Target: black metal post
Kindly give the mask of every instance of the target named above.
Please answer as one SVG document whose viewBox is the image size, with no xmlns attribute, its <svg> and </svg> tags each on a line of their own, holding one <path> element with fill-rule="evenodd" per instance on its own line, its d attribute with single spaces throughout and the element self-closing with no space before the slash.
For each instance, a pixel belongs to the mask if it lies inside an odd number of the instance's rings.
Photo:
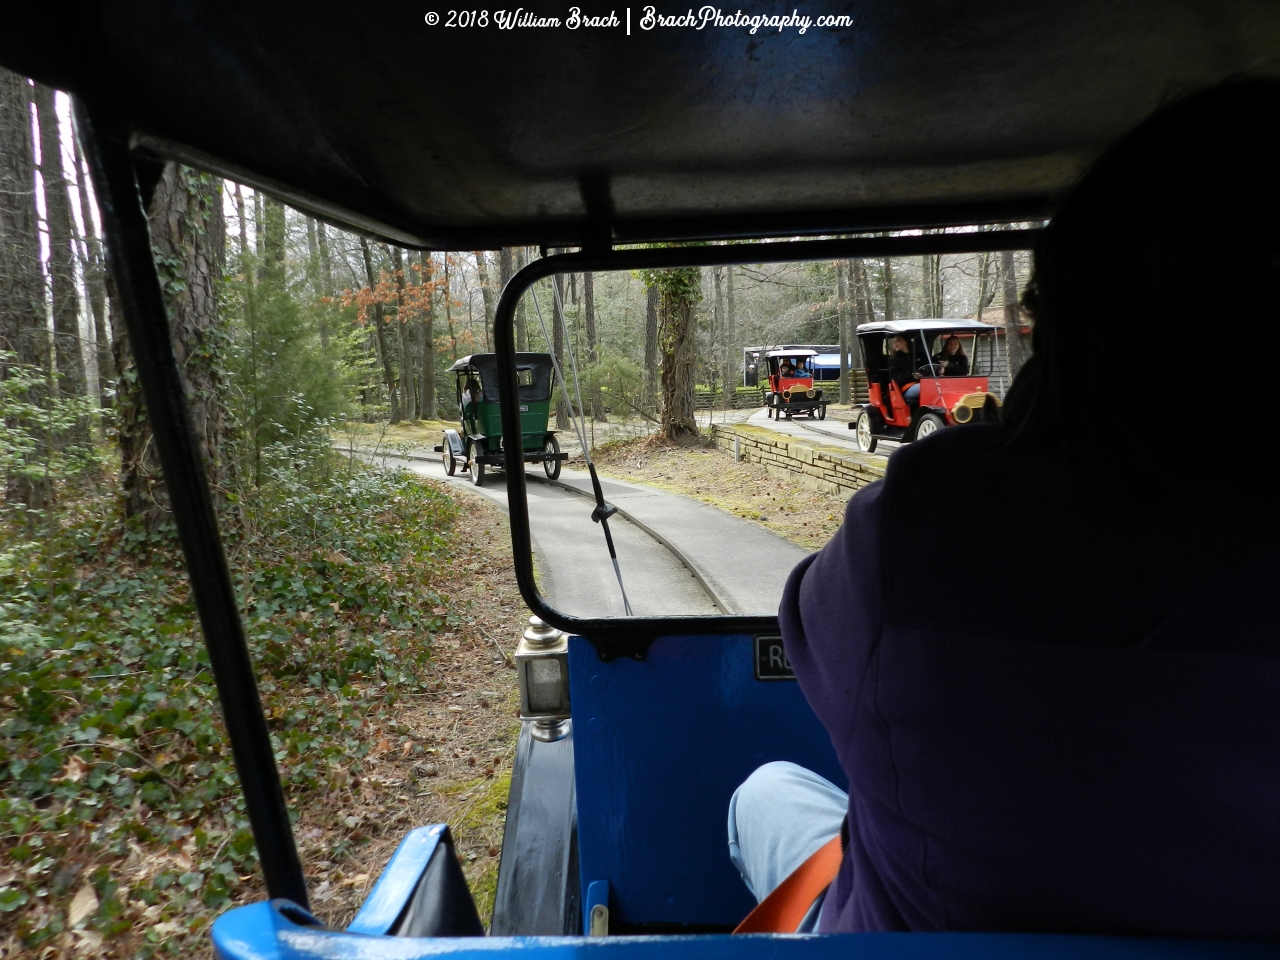
<svg viewBox="0 0 1280 960">
<path fill-rule="evenodd" d="M 199 446 L 195 439 L 174 352 L 161 288 L 150 243 L 148 223 L 125 127 L 105 106 L 76 99 L 75 114 L 102 215 L 108 262 L 113 274 L 187 566 L 239 778 L 269 895 L 308 907 L 306 888 L 234 590 L 221 541 Z"/>
</svg>

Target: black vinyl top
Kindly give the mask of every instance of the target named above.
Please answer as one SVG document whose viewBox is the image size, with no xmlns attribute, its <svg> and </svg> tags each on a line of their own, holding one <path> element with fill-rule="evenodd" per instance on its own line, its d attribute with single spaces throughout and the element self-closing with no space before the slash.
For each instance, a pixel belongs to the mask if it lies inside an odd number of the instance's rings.
<svg viewBox="0 0 1280 960">
<path fill-rule="evenodd" d="M 617 29 L 446 27 L 448 8 L 401 0 L 67 0 L 54 24 L 45 6 L 17 3 L 0 34 L 0 63 L 79 95 L 113 98 L 139 135 L 134 143 L 268 189 L 294 205 L 402 243 L 457 250 L 525 243 L 585 245 L 678 238 L 776 235 L 1035 218 L 1107 143 L 1169 97 L 1242 73 L 1280 75 L 1280 5 L 1266 0 L 992 0 L 979 4 L 923 0 L 823 0 L 800 13 L 849 16 L 852 26 L 806 30 L 707 26 L 640 29 L 643 4 L 630 7 L 631 35 Z M 573 3 L 533 5 L 536 15 L 565 18 Z M 800 6 L 747 3 L 744 13 L 778 14 Z M 579 4 L 587 14 L 609 14 L 610 8 Z"/>
<path fill-rule="evenodd" d="M 553 388 L 553 364 L 551 355 L 547 353 L 518 352 L 514 357 L 518 380 L 517 389 L 520 400 L 537 402 L 549 399 Z M 500 400 L 499 380 L 496 353 L 470 355 L 459 359 L 448 370 L 459 375 L 479 374 L 484 401 L 496 403 Z M 528 371 L 526 379 L 520 379 L 520 371 Z"/>
<path fill-rule="evenodd" d="M 943 332 L 985 333 L 1003 332 L 1003 328 L 973 320 L 963 319 L 906 319 L 901 320 L 870 322 L 858 324 L 855 332 L 859 336 L 915 334 L 915 333 L 932 334 Z"/>
</svg>

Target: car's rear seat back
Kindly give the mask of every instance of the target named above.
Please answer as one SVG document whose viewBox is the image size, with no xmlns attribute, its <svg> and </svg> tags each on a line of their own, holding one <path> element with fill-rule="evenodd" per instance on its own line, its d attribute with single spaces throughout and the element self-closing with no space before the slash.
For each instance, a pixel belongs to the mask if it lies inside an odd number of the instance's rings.
<svg viewBox="0 0 1280 960">
<path fill-rule="evenodd" d="M 609 932 L 731 929 L 755 904 L 727 854 L 727 807 L 734 789 L 760 764 L 781 758 L 804 765 L 845 786 L 828 735 L 811 712 L 794 679 L 757 679 L 755 637 L 740 636 L 664 636 L 653 643 L 645 660 L 602 661 L 591 644 L 578 636 L 571 639 L 569 654 L 583 903 L 590 910 L 590 885 L 608 881 Z M 761 639 L 759 654 L 766 673 L 780 661 L 777 638 Z"/>
</svg>

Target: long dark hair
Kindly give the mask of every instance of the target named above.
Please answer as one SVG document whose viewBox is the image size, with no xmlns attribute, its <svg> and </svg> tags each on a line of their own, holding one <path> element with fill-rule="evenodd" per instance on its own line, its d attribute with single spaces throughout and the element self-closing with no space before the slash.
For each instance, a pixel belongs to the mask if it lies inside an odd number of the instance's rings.
<svg viewBox="0 0 1280 960">
<path fill-rule="evenodd" d="M 1238 504 L 1257 506 L 1275 483 L 1258 475 L 1256 442 L 1273 432 L 1276 374 L 1269 370 L 1270 339 L 1280 327 L 1280 171 L 1271 137 L 1280 126 L 1280 81 L 1242 79 L 1191 96 L 1162 109 L 1112 146 L 1064 199 L 1036 246 L 1034 271 L 1023 301 L 1033 320 L 1033 354 L 1011 388 L 1004 410 L 1016 444 L 1051 443 L 1065 451 L 1073 469 L 1092 489 L 1130 501 L 1166 504 L 1171 497 L 1210 505 L 1231 489 Z M 1229 351 L 1218 346 L 1227 335 L 1234 343 Z M 1240 364 L 1249 355 L 1259 359 L 1255 367 Z"/>
</svg>

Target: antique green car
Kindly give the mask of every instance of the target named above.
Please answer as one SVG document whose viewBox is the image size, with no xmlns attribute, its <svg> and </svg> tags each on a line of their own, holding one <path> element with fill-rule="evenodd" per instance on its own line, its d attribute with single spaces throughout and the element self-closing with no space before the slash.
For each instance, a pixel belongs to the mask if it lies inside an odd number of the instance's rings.
<svg viewBox="0 0 1280 960">
<path fill-rule="evenodd" d="M 457 360 L 448 371 L 456 375 L 456 397 L 461 425 L 461 431 L 445 430 L 443 443 L 435 450 L 442 453 L 446 474 L 454 475 L 460 463 L 469 471 L 473 484 L 484 485 L 487 467 L 501 467 L 504 462 L 496 354 L 475 354 Z M 516 360 L 518 397 L 522 434 L 523 459 L 527 463 L 542 463 L 548 479 L 559 478 L 562 463 L 569 455 L 561 452 L 555 434 L 547 429 L 551 403 L 553 368 L 551 355 L 543 353 L 518 353 Z"/>
</svg>

